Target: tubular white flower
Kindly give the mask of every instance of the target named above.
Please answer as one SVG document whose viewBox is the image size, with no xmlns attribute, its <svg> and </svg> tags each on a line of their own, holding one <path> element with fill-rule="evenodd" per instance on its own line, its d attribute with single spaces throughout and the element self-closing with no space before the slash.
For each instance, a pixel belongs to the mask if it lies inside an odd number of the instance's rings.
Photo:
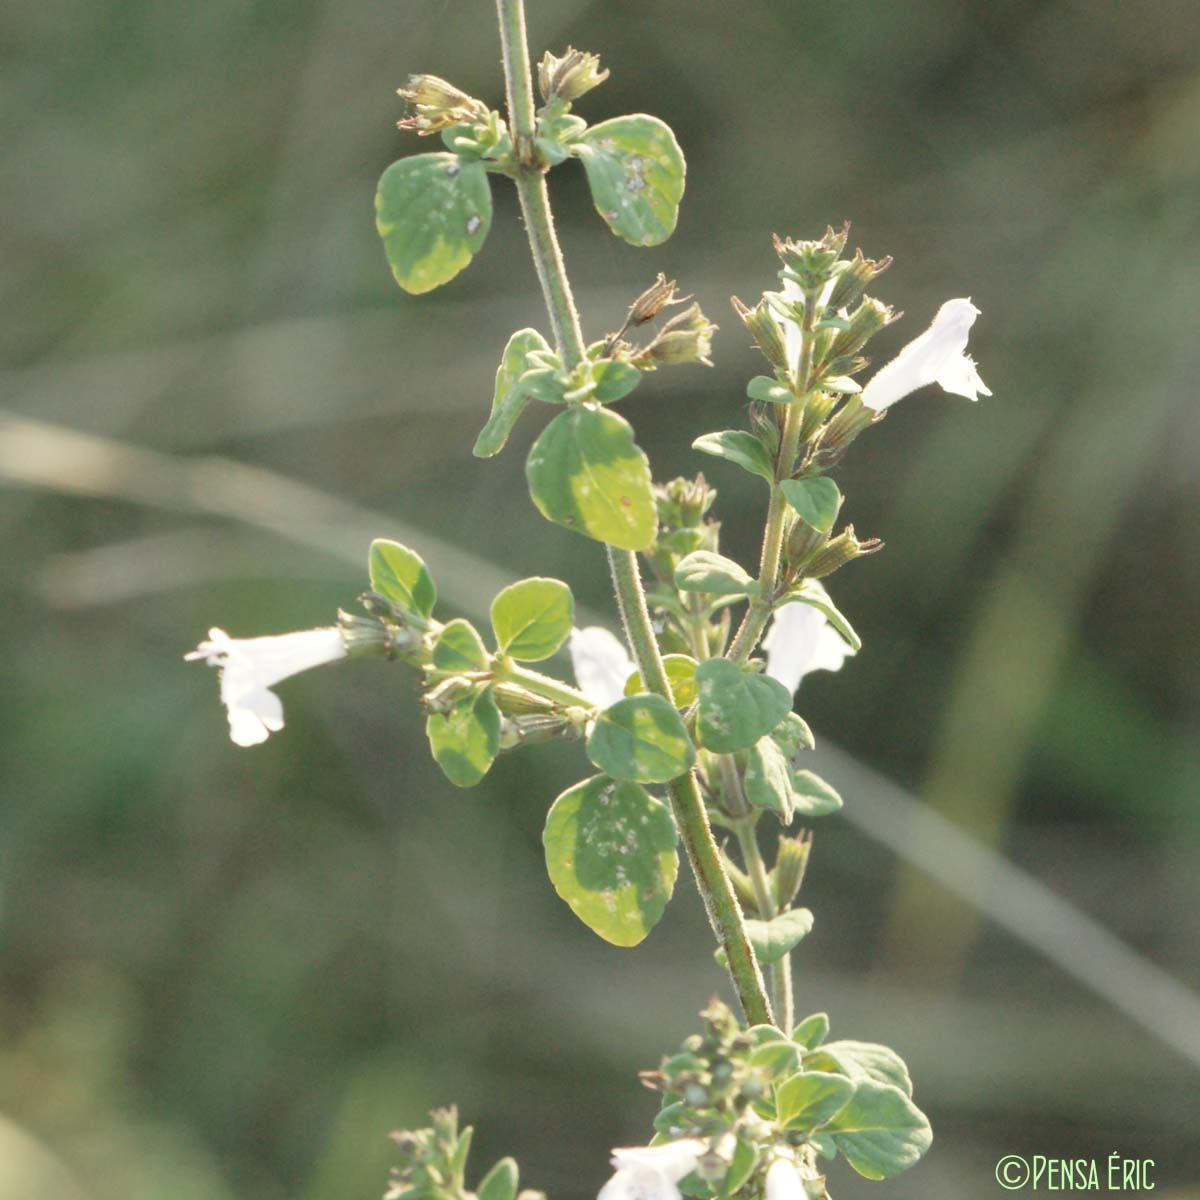
<svg viewBox="0 0 1200 1200">
<path fill-rule="evenodd" d="M 805 675 L 816 670 L 839 671 L 845 659 L 856 653 L 837 632 L 820 610 L 808 604 L 794 601 L 777 610 L 763 644 L 767 654 L 766 674 L 781 683 L 794 693 Z"/>
<path fill-rule="evenodd" d="M 571 631 L 568 647 L 578 687 L 599 708 L 607 708 L 623 697 L 625 685 L 635 667 L 621 641 L 607 629 L 596 625 Z"/>
<path fill-rule="evenodd" d="M 768 1169 L 765 1184 L 765 1192 L 766 1200 L 807 1200 L 805 1189 L 795 1165 L 793 1161 L 783 1158 L 776 1158 Z"/>
<path fill-rule="evenodd" d="M 976 401 L 980 395 L 992 395 L 981 379 L 971 358 L 965 354 L 970 329 L 980 311 L 968 299 L 950 299 L 942 305 L 929 328 L 902 349 L 898 356 L 880 369 L 867 384 L 862 393 L 862 404 L 875 411 L 882 411 L 916 389 L 936 382 L 946 391 Z"/>
<path fill-rule="evenodd" d="M 798 369 L 801 350 L 802 335 L 800 325 L 791 319 L 783 318 L 782 323 L 787 361 L 790 369 L 794 372 Z M 803 299 L 803 290 L 794 279 L 784 278 L 782 285 L 782 294 L 787 300 L 795 302 Z"/>
<path fill-rule="evenodd" d="M 185 660 L 203 660 L 220 669 L 220 696 L 227 710 L 231 740 L 239 746 L 255 745 L 266 740 L 270 733 L 282 729 L 284 724 L 282 703 L 270 688 L 290 676 L 345 657 L 347 652 L 342 634 L 337 628 L 324 628 L 249 639 L 230 638 L 224 631 L 214 628 L 209 631 L 209 638 L 185 656 Z"/>
<path fill-rule="evenodd" d="M 599 1192 L 598 1200 L 682 1200 L 678 1182 L 695 1169 L 699 1158 L 706 1150 L 705 1143 L 697 1139 L 683 1139 L 650 1147 L 615 1148 L 611 1161 L 616 1171 Z"/>
</svg>

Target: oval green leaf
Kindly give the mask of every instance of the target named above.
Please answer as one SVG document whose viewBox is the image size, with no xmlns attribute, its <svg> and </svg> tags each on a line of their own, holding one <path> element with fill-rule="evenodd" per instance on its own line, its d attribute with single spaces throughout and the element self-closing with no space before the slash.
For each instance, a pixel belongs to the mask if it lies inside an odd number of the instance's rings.
<svg viewBox="0 0 1200 1200">
<path fill-rule="evenodd" d="M 796 908 L 783 913 L 769 921 L 750 919 L 745 921 L 747 933 L 760 963 L 769 964 L 780 960 L 788 953 L 811 931 L 814 919 L 811 911 L 805 908 Z"/>
<path fill-rule="evenodd" d="M 400 286 L 412 294 L 425 293 L 445 283 L 459 273 L 483 245 L 492 219 L 492 202 L 486 169 L 482 163 L 467 161 L 452 153 L 438 152 L 407 157 L 391 165 L 380 179 L 376 195 L 377 228 L 393 273 Z"/>
<path fill-rule="evenodd" d="M 830 1022 L 826 1013 L 816 1013 L 807 1017 L 796 1026 L 792 1033 L 792 1040 L 808 1049 L 813 1049 L 822 1043 L 830 1031 Z"/>
<path fill-rule="evenodd" d="M 482 1179 L 476 1190 L 477 1200 L 515 1200 L 519 1181 L 519 1169 L 517 1163 L 510 1157 L 505 1157 L 497 1162 Z"/>
<path fill-rule="evenodd" d="M 642 372 L 630 363 L 609 359 L 604 359 L 595 363 L 591 370 L 594 383 L 593 397 L 597 402 L 606 404 L 616 402 L 632 392 L 642 379 Z"/>
<path fill-rule="evenodd" d="M 702 435 L 692 443 L 693 449 L 734 463 L 750 473 L 773 483 L 775 478 L 775 466 L 765 445 L 754 434 L 736 429 Z"/>
<path fill-rule="evenodd" d="M 711 551 L 699 550 L 688 555 L 677 564 L 674 579 L 678 590 L 724 596 L 743 596 L 757 592 L 757 585 L 740 565 L 732 560 Z"/>
<path fill-rule="evenodd" d="M 782 404 L 789 404 L 794 402 L 796 398 L 790 388 L 772 378 L 764 376 L 755 376 L 747 385 L 747 395 L 752 399 L 767 402 Z"/>
<path fill-rule="evenodd" d="M 660 695 L 643 694 L 622 699 L 605 710 L 597 718 L 587 744 L 587 753 L 593 764 L 616 779 L 648 783 L 665 783 L 687 772 L 694 764 L 696 753 L 680 715 L 674 706 Z"/>
<path fill-rule="evenodd" d="M 376 539 L 370 545 L 368 566 L 371 588 L 390 602 L 426 618 L 431 614 L 436 601 L 436 586 L 422 559 L 414 552 L 399 543 L 386 539 Z"/>
<path fill-rule="evenodd" d="M 491 619 L 499 650 L 521 661 L 537 661 L 550 657 L 562 646 L 571 632 L 574 616 L 573 596 L 568 585 L 558 580 L 536 577 L 510 585 L 497 594 L 491 605 Z"/>
<path fill-rule="evenodd" d="M 668 809 L 636 783 L 621 783 L 600 774 L 573 786 L 557 798 L 548 814 L 543 838 L 549 875 L 555 890 L 585 924 L 608 942 L 622 947 L 640 944 L 660 918 L 672 894 L 678 869 L 676 827 Z"/>
<path fill-rule="evenodd" d="M 738 665 L 726 659 L 714 658 L 701 663 L 697 670 L 698 699 L 697 730 L 701 745 L 719 753 L 731 753 L 749 748 L 778 725 L 791 709 L 792 697 L 783 685 L 764 675 L 747 673 Z"/>
<path fill-rule="evenodd" d="M 433 756 L 450 781 L 458 787 L 472 787 L 486 775 L 499 751 L 501 718 L 489 688 L 457 705 L 449 713 L 431 713 L 427 720 L 426 730 Z"/>
<path fill-rule="evenodd" d="M 799 479 L 783 480 L 779 486 L 785 500 L 807 524 L 822 533 L 830 533 L 842 503 L 842 496 L 835 482 L 824 475 Z"/>
<path fill-rule="evenodd" d="M 531 449 L 525 469 L 532 500 L 545 517 L 555 523 L 622 549 L 640 551 L 652 545 L 658 523 L 648 460 L 634 442 L 632 428 L 620 415 L 605 409 L 577 405 L 555 417 Z"/>
<path fill-rule="evenodd" d="M 776 1087 L 776 1100 L 777 1118 L 782 1129 L 810 1132 L 829 1121 L 848 1103 L 855 1091 L 855 1085 L 850 1079 L 840 1075 L 814 1072 L 794 1075 Z"/>
<path fill-rule="evenodd" d="M 825 1126 L 823 1132 L 830 1134 L 853 1169 L 867 1178 L 877 1180 L 891 1177 L 914 1165 L 931 1145 L 932 1133 L 927 1118 L 898 1087 L 866 1080 L 857 1081 L 853 1097 Z"/>
<path fill-rule="evenodd" d="M 794 809 L 800 816 L 811 818 L 830 814 L 843 808 L 843 801 L 838 792 L 830 785 L 810 770 L 803 769 L 792 772 L 791 782 Z"/>
<path fill-rule="evenodd" d="M 444 626 L 434 646 L 432 658 L 434 667 L 440 670 L 460 672 L 486 669 L 489 661 L 487 652 L 478 632 L 467 620 L 458 618 Z"/>
<path fill-rule="evenodd" d="M 678 654 L 666 654 L 662 659 L 676 708 L 687 708 L 697 699 L 695 676 L 698 661 L 688 655 Z M 630 675 L 625 684 L 625 696 L 631 696 L 647 691 L 639 673 L 636 669 Z"/>
<path fill-rule="evenodd" d="M 797 589 L 785 596 L 784 603 L 794 601 L 808 604 L 823 612 L 829 621 L 855 652 L 861 649 L 861 640 L 849 622 L 833 603 L 822 583 L 815 579 L 808 579 Z"/>
<path fill-rule="evenodd" d="M 531 394 L 521 383 L 522 376 L 529 368 L 528 355 L 535 350 L 549 351 L 549 346 L 539 332 L 530 327 L 513 333 L 507 344 L 497 371 L 491 413 L 473 448 L 473 454 L 478 457 L 492 457 L 503 448 L 518 418 L 531 398 Z"/>
<path fill-rule="evenodd" d="M 746 798 L 755 808 L 775 810 L 784 826 L 791 824 L 794 807 L 790 761 L 773 736 L 768 735 L 759 739 L 749 751 L 743 777 L 743 784 Z"/>
<path fill-rule="evenodd" d="M 887 1047 L 879 1044 L 844 1040 L 829 1043 L 804 1058 L 805 1070 L 830 1071 L 845 1075 L 854 1080 L 865 1079 L 897 1087 L 911 1098 L 913 1091 L 912 1083 L 906 1065 L 899 1055 Z"/>
<path fill-rule="evenodd" d="M 685 183 L 685 161 L 672 130 L 659 119 L 642 114 L 615 118 L 590 127 L 569 149 L 583 162 L 595 207 L 615 235 L 636 246 L 654 246 L 666 240 L 674 230 Z"/>
</svg>

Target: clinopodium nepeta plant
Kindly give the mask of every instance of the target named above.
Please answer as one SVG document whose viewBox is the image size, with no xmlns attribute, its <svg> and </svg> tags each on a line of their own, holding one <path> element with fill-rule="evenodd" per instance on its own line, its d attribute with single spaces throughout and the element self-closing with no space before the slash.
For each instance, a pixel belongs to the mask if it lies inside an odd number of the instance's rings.
<svg viewBox="0 0 1200 1200">
<path fill-rule="evenodd" d="M 794 1023 L 790 952 L 812 927 L 812 912 L 797 903 L 813 838 L 807 830 L 777 834 L 769 864 L 760 849 L 759 824 L 781 832 L 840 808 L 837 792 L 801 763 L 814 738 L 791 703 L 807 671 L 838 668 L 861 644 L 823 582 L 854 559 L 881 548 L 838 522 L 843 496 L 829 473 L 896 400 L 929 382 L 973 400 L 987 392 L 964 348 L 977 311 L 966 298 L 947 301 L 929 328 L 863 385 L 864 347 L 897 314 L 865 291 L 892 261 L 845 255 L 846 228 L 809 240 L 775 239 L 781 285 L 750 306 L 732 301 L 770 370 L 748 381 L 750 427 L 702 434 L 692 447 L 761 478 L 767 514 L 756 575 L 722 553 L 711 512 L 717 495 L 702 475 L 656 484 L 628 420 L 615 409 L 656 369 L 708 360 L 715 326 L 663 276 L 633 300 L 617 329 L 586 341 L 553 227 L 546 175 L 574 158 L 583 166 L 597 211 L 614 235 L 636 246 L 657 246 L 674 231 L 686 164 L 671 129 L 642 113 L 589 125 L 572 106 L 609 76 L 592 53 L 545 54 L 536 71 L 542 104 L 536 107 L 521 0 L 498 0 L 508 118 L 436 76 L 415 75 L 400 92 L 410 109 L 400 128 L 439 138 L 446 149 L 403 158 L 385 171 L 376 194 L 378 228 L 395 278 L 407 292 L 424 293 L 455 277 L 489 234 L 493 175 L 516 184 L 550 328 L 517 330 L 501 353 L 491 412 L 473 448 L 480 458 L 498 454 L 527 406 L 552 411 L 525 464 L 531 500 L 546 519 L 605 545 L 625 644 L 604 628 L 575 629 L 571 588 L 557 579 L 527 578 L 495 596 L 486 635 L 465 619 L 439 620 L 434 576 L 415 550 L 381 538 L 370 546 L 364 611 L 328 628 L 240 641 L 214 629 L 192 656 L 219 667 L 233 741 L 256 744 L 284 725 L 275 685 L 292 674 L 336 659 L 375 654 L 413 665 L 423 676 L 427 734 L 434 759 L 457 787 L 478 784 L 499 754 L 551 739 L 579 740 L 591 768 L 550 805 L 543 838 L 551 884 L 584 923 L 615 946 L 637 945 L 660 919 L 674 889 L 681 840 L 741 1008 L 742 1020 L 715 1000 L 702 1015 L 703 1029 L 643 1080 L 663 1096 L 649 1146 L 616 1150 L 602 1200 L 678 1200 L 679 1195 L 787 1200 L 826 1196 L 822 1161 L 841 1155 L 861 1175 L 880 1180 L 914 1165 L 932 1141 L 903 1062 L 883 1045 L 830 1040 L 824 1013 Z M 470 1130 L 459 1134 L 454 1110 L 438 1111 L 430 1129 L 396 1135 L 402 1158 L 387 1196 L 395 1200 L 515 1200 L 517 1165 L 505 1158 L 470 1191 L 464 1175 Z M 532 668 L 568 646 L 576 685 Z M 718 847 L 712 826 L 728 831 L 741 863 Z"/>
</svg>

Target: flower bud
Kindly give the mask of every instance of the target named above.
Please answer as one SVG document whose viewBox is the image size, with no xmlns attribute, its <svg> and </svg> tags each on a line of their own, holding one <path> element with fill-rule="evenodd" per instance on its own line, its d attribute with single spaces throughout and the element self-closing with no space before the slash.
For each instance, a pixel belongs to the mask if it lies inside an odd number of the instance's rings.
<svg viewBox="0 0 1200 1200">
<path fill-rule="evenodd" d="M 803 520 L 796 519 L 789 530 L 785 545 L 785 556 L 788 566 L 794 569 L 800 568 L 819 551 L 823 549 L 829 540 L 829 534 L 820 532 Z"/>
<path fill-rule="evenodd" d="M 853 259 L 842 263 L 828 301 L 828 307 L 833 310 L 847 308 L 857 300 L 871 281 L 890 267 L 893 260 L 889 255 L 880 260 L 867 260 L 857 248 Z"/>
<path fill-rule="evenodd" d="M 641 349 L 630 361 L 640 369 L 651 370 L 662 365 L 695 362 L 710 366 L 711 339 L 717 327 L 706 318 L 696 303 L 665 324 L 649 345 Z"/>
<path fill-rule="evenodd" d="M 771 313 L 765 300 L 761 300 L 753 309 L 747 307 L 735 296 L 730 299 L 735 310 L 749 331 L 759 349 L 776 370 L 789 370 L 789 363 L 785 338 L 783 331 Z"/>
<path fill-rule="evenodd" d="M 836 453 L 839 459 L 846 449 L 862 431 L 882 418 L 883 414 L 877 414 L 863 405 L 860 394 L 853 394 L 848 397 L 842 406 L 826 425 L 818 444 L 818 454 Z"/>
<path fill-rule="evenodd" d="M 775 250 L 786 268 L 806 292 L 818 292 L 833 277 L 835 266 L 844 249 L 849 230 L 849 223 L 845 222 L 841 231 L 835 232 L 832 227 L 828 227 L 824 236 L 818 241 L 805 241 L 781 240 L 776 234 L 773 238 Z"/>
<path fill-rule="evenodd" d="M 547 103 L 558 100 L 570 103 L 605 81 L 610 73 L 608 69 L 601 70 L 599 56 L 568 47 L 561 58 L 546 51 L 538 67 L 538 79 L 540 92 Z"/>
<path fill-rule="evenodd" d="M 627 326 L 640 326 L 654 319 L 666 307 L 682 303 L 692 297 L 676 298 L 676 280 L 667 281 L 663 274 L 659 273 L 655 282 L 639 296 L 629 310 Z"/>
<path fill-rule="evenodd" d="M 780 435 L 776 406 L 768 402 L 752 401 L 749 406 L 748 417 L 752 432 L 762 441 L 772 459 L 776 457 L 779 449 Z"/>
<path fill-rule="evenodd" d="M 883 543 L 878 539 L 871 539 L 860 543 L 855 536 L 853 526 L 849 524 L 840 535 L 830 541 L 807 565 L 804 570 L 804 577 L 818 579 L 830 575 L 855 558 L 879 551 L 883 548 Z"/>
<path fill-rule="evenodd" d="M 749 876 L 743 871 L 721 849 L 720 854 L 723 866 L 743 911 L 750 917 L 757 917 L 759 910 L 752 883 Z"/>
<path fill-rule="evenodd" d="M 410 115 L 397 124 L 400 129 L 415 131 L 422 135 L 429 135 L 459 123 L 487 121 L 489 111 L 486 106 L 448 82 L 434 75 L 412 75 L 404 88 L 398 89 L 398 94 L 410 105 Z"/>
<path fill-rule="evenodd" d="M 771 875 L 771 884 L 777 906 L 782 910 L 789 907 L 798 894 L 804 877 L 812 842 L 812 832 L 806 831 L 795 837 L 783 837 L 779 840 L 775 865 Z"/>
<path fill-rule="evenodd" d="M 837 334 L 830 349 L 830 355 L 835 358 L 846 357 L 856 355 L 871 337 L 900 316 L 889 305 L 867 296 L 849 318 L 850 328 Z"/>
</svg>

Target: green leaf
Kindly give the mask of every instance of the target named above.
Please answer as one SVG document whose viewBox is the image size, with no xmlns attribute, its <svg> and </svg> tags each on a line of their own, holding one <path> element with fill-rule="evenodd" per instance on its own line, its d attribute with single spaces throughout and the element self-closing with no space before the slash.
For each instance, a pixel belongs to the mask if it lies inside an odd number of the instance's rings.
<svg viewBox="0 0 1200 1200">
<path fill-rule="evenodd" d="M 632 392 L 642 379 L 641 371 L 629 363 L 616 360 L 604 359 L 595 363 L 592 372 L 595 388 L 593 394 L 595 401 L 606 404 L 616 402 Z"/>
<path fill-rule="evenodd" d="M 757 585 L 740 565 L 732 560 L 710 551 L 698 550 L 688 555 L 680 561 L 675 570 L 674 582 L 678 590 L 726 596 L 743 596 L 757 592 Z"/>
<path fill-rule="evenodd" d="M 746 798 L 754 807 L 776 811 L 785 827 L 791 823 L 793 812 L 792 771 L 789 759 L 771 734 L 758 739 L 748 752 L 743 781 Z"/>
<path fill-rule="evenodd" d="M 666 654 L 662 659 L 676 708 L 687 708 L 696 700 L 697 694 L 695 675 L 698 664 L 694 658 L 681 654 Z M 644 692 L 646 688 L 639 672 L 635 670 L 630 675 L 626 682 L 624 691 L 626 696 L 632 696 Z"/>
<path fill-rule="evenodd" d="M 735 1145 L 729 1168 L 719 1186 L 715 1190 L 718 1197 L 729 1197 L 739 1192 L 755 1171 L 759 1160 L 759 1151 L 754 1143 L 739 1139 Z"/>
<path fill-rule="evenodd" d="M 745 924 L 747 933 L 760 963 L 769 964 L 780 960 L 811 931 L 813 924 L 813 914 L 809 909 L 797 908 L 781 914 L 769 921 L 746 919 Z"/>
<path fill-rule="evenodd" d="M 847 1076 L 856 1081 L 864 1079 L 897 1087 L 910 1098 L 914 1090 L 905 1062 L 892 1050 L 884 1045 L 851 1041 L 829 1042 L 804 1058 L 805 1070 L 830 1071 Z"/>
<path fill-rule="evenodd" d="M 477 1200 L 515 1200 L 519 1179 L 519 1170 L 516 1162 L 509 1156 L 498 1161 L 484 1177 L 479 1184 L 476 1191 Z"/>
<path fill-rule="evenodd" d="M 891 1177 L 915 1164 L 931 1145 L 932 1134 L 927 1118 L 898 1087 L 864 1080 L 858 1082 L 853 1096 L 845 1106 L 824 1128 L 823 1132 L 832 1134 L 837 1145 L 851 1166 L 866 1178 L 877 1180 Z"/>
<path fill-rule="evenodd" d="M 805 478 L 784 480 L 779 485 L 780 490 L 787 502 L 805 522 L 819 532 L 830 533 L 842 503 L 842 497 L 836 483 L 825 475 Z"/>
<path fill-rule="evenodd" d="M 808 1142 L 816 1151 L 819 1156 L 827 1160 L 833 1160 L 837 1153 L 837 1146 L 835 1141 L 831 1136 L 820 1133 L 809 1134 Z"/>
<path fill-rule="evenodd" d="M 830 1023 L 826 1013 L 815 1013 L 806 1018 L 795 1027 L 792 1034 L 792 1041 L 809 1049 L 813 1049 L 821 1044 L 829 1033 Z"/>
<path fill-rule="evenodd" d="M 665 783 L 687 772 L 694 764 L 696 753 L 679 713 L 669 701 L 657 695 L 645 694 L 621 699 L 597 717 L 587 744 L 587 755 L 596 766 L 614 778 L 645 783 Z"/>
<path fill-rule="evenodd" d="M 433 756 L 451 782 L 459 787 L 472 787 L 486 775 L 499 751 L 501 718 L 489 687 L 459 704 L 447 713 L 431 713 L 427 720 L 426 730 Z"/>
<path fill-rule="evenodd" d="M 434 667 L 445 671 L 462 672 L 486 669 L 489 663 L 489 657 L 479 634 L 469 621 L 459 618 L 444 626 L 435 643 L 432 659 Z"/>
<path fill-rule="evenodd" d="M 842 808 L 843 802 L 838 792 L 810 770 L 805 769 L 792 772 L 791 784 L 795 811 L 801 816 L 811 818 L 830 814 Z"/>
<path fill-rule="evenodd" d="M 807 1133 L 826 1123 L 844 1107 L 854 1094 L 855 1086 L 850 1079 L 839 1075 L 814 1072 L 797 1074 L 776 1086 L 776 1104 L 778 1121 L 783 1128 Z"/>
<path fill-rule="evenodd" d="M 529 397 L 546 403 L 557 404 L 565 404 L 566 377 L 558 368 L 549 366 L 533 366 L 522 374 L 520 384 L 521 390 Z"/>
<path fill-rule="evenodd" d="M 789 712 L 783 721 L 773 730 L 771 735 L 790 762 L 795 760 L 800 751 L 814 749 L 815 743 L 812 733 L 807 723 L 797 713 Z"/>
<path fill-rule="evenodd" d="M 472 452 L 476 457 L 489 457 L 498 453 L 504 446 L 519 416 L 531 398 L 530 394 L 521 384 L 522 376 L 529 367 L 528 356 L 534 350 L 549 350 L 548 344 L 539 332 L 530 327 L 513 333 L 506 346 L 496 376 L 491 415 L 477 439 Z"/>
<path fill-rule="evenodd" d="M 751 1066 L 756 1067 L 773 1076 L 780 1077 L 789 1075 L 800 1069 L 800 1049 L 795 1043 L 787 1040 L 765 1042 L 755 1048 L 750 1052 L 749 1062 Z"/>
<path fill-rule="evenodd" d="M 387 600 L 421 616 L 428 618 L 436 602 L 436 586 L 421 557 L 399 543 L 385 539 L 376 539 L 371 544 L 369 552 L 369 576 L 372 589 Z"/>
<path fill-rule="evenodd" d="M 640 114 L 614 118 L 591 127 L 569 148 L 583 162 L 595 206 L 614 234 L 635 246 L 654 246 L 666 240 L 674 230 L 684 186 L 686 169 L 683 155 L 670 128 L 658 118 Z"/>
<path fill-rule="evenodd" d="M 555 579 L 535 577 L 508 586 L 498 593 L 491 605 L 490 615 L 499 650 L 521 661 L 537 661 L 550 657 L 562 646 L 571 632 L 574 616 L 573 596 L 567 584 Z"/>
<path fill-rule="evenodd" d="M 385 253 L 398 284 L 411 294 L 425 293 L 449 281 L 463 269 L 482 246 L 491 224 L 492 204 L 486 169 L 482 163 L 466 161 L 453 153 L 438 152 L 411 156 L 392 164 L 380 179 L 376 196 L 377 229 L 384 242 Z"/>
<path fill-rule="evenodd" d="M 756 376 L 748 383 L 746 391 L 749 398 L 765 402 L 784 404 L 789 404 L 794 402 L 796 398 L 791 389 L 772 378 L 764 376 Z"/>
<path fill-rule="evenodd" d="M 559 415 L 550 423 L 530 451 L 525 472 L 534 504 L 548 520 L 624 550 L 644 550 L 653 543 L 657 526 L 657 513 L 647 458 L 634 442 L 632 428 L 621 416 L 609 410 L 578 405 Z"/>
<path fill-rule="evenodd" d="M 826 590 L 819 580 L 807 579 L 800 587 L 787 594 L 785 602 L 794 601 L 809 604 L 825 614 L 830 623 L 856 652 L 861 649 L 861 640 L 848 621 L 833 603 Z"/>
<path fill-rule="evenodd" d="M 821 390 L 847 394 L 855 394 L 862 391 L 862 386 L 849 376 L 835 376 L 821 379 L 818 386 Z"/>
<path fill-rule="evenodd" d="M 734 463 L 749 472 L 773 483 L 775 476 L 775 468 L 770 454 L 761 440 L 749 432 L 737 430 L 729 430 L 702 435 L 692 443 L 693 449 Z"/>
<path fill-rule="evenodd" d="M 548 813 L 543 839 L 549 874 L 556 891 L 584 923 L 605 940 L 622 947 L 640 944 L 660 918 L 672 894 L 678 868 L 676 827 L 668 809 L 636 783 L 621 783 L 600 774 L 578 784 L 559 795 Z"/>
<path fill-rule="evenodd" d="M 697 670 L 698 700 L 697 728 L 700 744 L 719 753 L 731 753 L 748 748 L 776 727 L 791 708 L 792 697 L 784 686 L 767 676 L 747 673 L 737 664 L 723 658 L 714 658 L 701 663 Z"/>
</svg>

